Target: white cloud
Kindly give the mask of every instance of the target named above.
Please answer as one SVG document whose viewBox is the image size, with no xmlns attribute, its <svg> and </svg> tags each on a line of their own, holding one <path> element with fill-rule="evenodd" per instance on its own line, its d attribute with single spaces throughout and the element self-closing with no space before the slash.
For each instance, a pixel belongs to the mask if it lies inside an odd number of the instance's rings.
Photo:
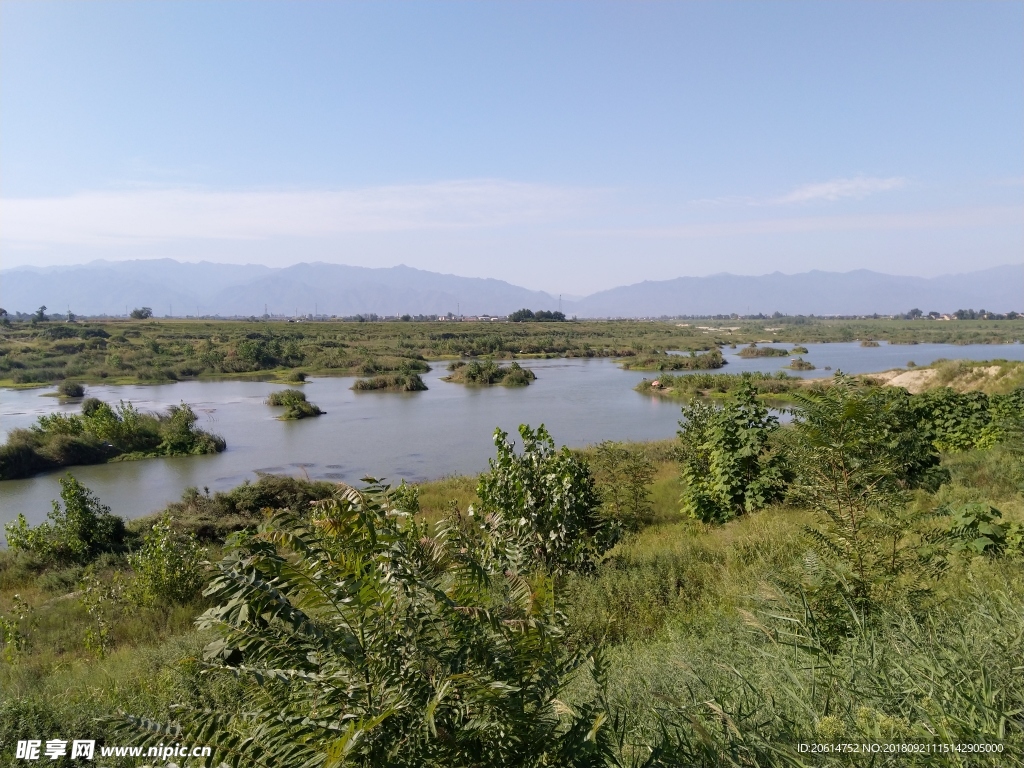
<svg viewBox="0 0 1024 768">
<path fill-rule="evenodd" d="M 906 186 L 907 180 L 900 177 L 881 178 L 858 176 L 851 178 L 837 179 L 800 186 L 789 193 L 772 201 L 778 204 L 788 204 L 821 201 L 833 202 L 842 199 L 861 199 L 876 193 L 897 189 Z"/>
<path fill-rule="evenodd" d="M 386 186 L 349 190 L 216 191 L 186 188 L 126 190 L 113 192 L 91 192 L 55 198 L 7 198 L 0 201 L 0 236 L 4 241 L 24 247 L 47 245 L 130 245 L 179 239 L 256 240 L 277 237 L 319 237 L 346 233 L 485 228 L 546 221 L 580 213 L 602 195 L 601 191 L 494 180 L 469 180 L 417 185 Z"/>
</svg>

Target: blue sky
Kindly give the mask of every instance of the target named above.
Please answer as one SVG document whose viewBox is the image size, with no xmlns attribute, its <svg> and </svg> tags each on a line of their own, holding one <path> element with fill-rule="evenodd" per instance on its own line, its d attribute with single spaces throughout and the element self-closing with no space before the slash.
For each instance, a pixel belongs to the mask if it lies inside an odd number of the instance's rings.
<svg viewBox="0 0 1024 768">
<path fill-rule="evenodd" d="M 280 265 L 317 260 L 371 266 L 400 264 L 465 275 L 495 277 L 549 291 L 582 294 L 624 283 L 727 271 L 748 274 L 865 268 L 900 274 L 934 275 L 1022 261 L 1024 243 L 1024 2 L 343 3 L 303 2 L 48 3 L 5 0 L 0 7 L 0 248 L 3 267 L 153 257 Z"/>
</svg>

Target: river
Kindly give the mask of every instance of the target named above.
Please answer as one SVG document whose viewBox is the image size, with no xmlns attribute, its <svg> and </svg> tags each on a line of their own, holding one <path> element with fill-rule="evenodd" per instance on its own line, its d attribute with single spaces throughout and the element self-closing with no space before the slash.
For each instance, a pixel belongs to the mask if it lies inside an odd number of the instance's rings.
<svg viewBox="0 0 1024 768">
<path fill-rule="evenodd" d="M 200 427 L 224 436 L 229 448 L 216 456 L 157 459 L 72 468 L 72 472 L 118 514 L 130 519 L 152 513 L 179 498 L 187 486 L 225 491 L 264 471 L 351 482 L 369 475 L 393 481 L 415 481 L 484 471 L 493 452 L 491 436 L 496 426 L 514 434 L 519 423 L 545 424 L 557 442 L 577 447 L 606 440 L 654 440 L 674 437 L 680 404 L 631 391 L 647 373 L 624 371 L 607 359 L 524 360 L 539 378 L 526 388 L 473 388 L 439 381 L 446 373 L 443 362 L 423 376 L 429 391 L 405 394 L 351 392 L 352 377 L 312 378 L 302 387 L 308 398 L 327 412 L 321 417 L 294 422 L 276 421 L 279 410 L 262 404 L 265 397 L 283 385 L 254 381 L 191 381 L 149 386 L 89 386 L 88 394 L 113 403 L 122 398 L 143 410 L 157 411 L 184 400 L 200 415 Z M 818 370 L 793 373 L 807 377 L 829 376 L 826 366 L 849 373 L 867 373 L 905 366 L 910 359 L 922 366 L 941 358 L 1024 360 L 1024 345 L 887 345 L 869 349 L 855 344 L 810 344 L 804 358 L 818 366 Z M 44 520 L 59 489 L 60 471 L 22 480 L 0 482 L 0 524 L 24 513 L 32 524 Z M 39 415 L 56 411 L 76 411 L 79 404 L 63 404 L 39 390 L 0 390 L 0 433 L 34 424 Z M 783 370 L 788 358 L 738 358 L 736 350 L 725 349 L 726 372 Z"/>
</svg>

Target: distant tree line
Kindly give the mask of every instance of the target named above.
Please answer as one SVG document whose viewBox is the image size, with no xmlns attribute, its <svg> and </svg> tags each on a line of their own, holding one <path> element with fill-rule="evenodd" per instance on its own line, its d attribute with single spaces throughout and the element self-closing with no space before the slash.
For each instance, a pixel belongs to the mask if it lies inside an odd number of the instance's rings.
<svg viewBox="0 0 1024 768">
<path fill-rule="evenodd" d="M 508 320 L 512 322 L 537 321 L 538 322 L 562 322 L 566 321 L 565 315 L 559 311 L 553 311 L 539 310 L 535 312 L 527 308 L 523 308 L 508 315 Z"/>
</svg>

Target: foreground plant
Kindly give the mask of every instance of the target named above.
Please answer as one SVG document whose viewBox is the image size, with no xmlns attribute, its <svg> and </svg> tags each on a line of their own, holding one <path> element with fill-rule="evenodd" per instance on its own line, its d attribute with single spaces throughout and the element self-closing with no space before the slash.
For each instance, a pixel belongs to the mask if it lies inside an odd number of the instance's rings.
<svg viewBox="0 0 1024 768">
<path fill-rule="evenodd" d="M 386 486 L 372 485 L 361 492 L 343 485 L 334 498 L 318 504 L 308 520 L 283 511 L 252 533 L 237 534 L 205 595 L 217 604 L 198 620 L 221 635 L 204 653 L 211 670 L 227 670 L 239 676 L 248 688 L 243 712 L 182 711 L 174 725 L 130 718 L 130 725 L 149 734 L 150 741 L 190 739 L 215 746 L 211 763 L 250 766 L 588 766 L 605 764 L 612 749 L 601 698 L 571 710 L 557 699 L 570 678 L 588 662 L 585 653 L 565 649 L 562 615 L 555 609 L 551 580 L 542 574 L 520 575 L 494 568 L 480 548 L 460 546 L 464 533 L 446 525 L 433 537 L 394 507 Z"/>
</svg>

